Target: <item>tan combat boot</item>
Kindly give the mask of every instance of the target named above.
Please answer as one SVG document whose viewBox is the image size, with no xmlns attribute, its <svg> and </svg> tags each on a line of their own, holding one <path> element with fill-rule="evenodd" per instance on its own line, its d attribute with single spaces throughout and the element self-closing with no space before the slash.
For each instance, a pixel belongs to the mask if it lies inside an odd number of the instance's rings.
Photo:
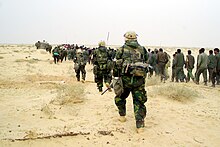
<svg viewBox="0 0 220 147">
<path fill-rule="evenodd" d="M 119 119 L 120 122 L 126 122 L 126 117 L 124 116 L 120 116 Z"/>
<path fill-rule="evenodd" d="M 85 80 L 80 81 L 83 83 L 85 83 Z"/>
<path fill-rule="evenodd" d="M 145 132 L 144 131 L 144 127 L 140 127 L 142 128 L 137 128 L 136 130 L 138 134 Z"/>
</svg>

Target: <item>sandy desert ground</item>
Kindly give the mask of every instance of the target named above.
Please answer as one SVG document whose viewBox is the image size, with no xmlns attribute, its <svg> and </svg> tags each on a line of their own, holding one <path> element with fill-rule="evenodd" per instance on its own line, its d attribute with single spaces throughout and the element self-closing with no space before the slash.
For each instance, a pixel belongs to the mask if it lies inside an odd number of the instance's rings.
<svg viewBox="0 0 220 147">
<path fill-rule="evenodd" d="M 145 132 L 141 134 L 137 134 L 135 130 L 135 123 L 131 96 L 129 96 L 127 104 L 127 121 L 124 123 L 119 122 L 117 109 L 114 103 L 114 92 L 108 92 L 102 96 L 99 93 L 93 80 L 92 66 L 87 64 L 87 75 L 85 84 L 76 81 L 72 60 L 57 64 L 53 64 L 52 56 L 48 53 L 41 49 L 37 50 L 33 45 L 0 45 L 0 60 L 1 64 L 0 69 L 0 147 L 26 147 L 54 147 L 69 146 L 73 147 L 78 146 L 94 146 L 141 147 L 150 146 L 155 147 L 159 146 L 196 147 L 220 147 L 220 86 L 213 88 L 201 84 L 196 86 L 193 82 L 185 83 L 172 83 L 168 81 L 165 83 L 161 83 L 155 78 L 147 79 L 146 89 L 148 93 L 148 101 L 146 104 L 148 112 L 145 122 Z M 175 50 L 167 49 L 166 51 L 171 55 Z M 195 55 L 198 51 L 193 49 Z"/>
</svg>

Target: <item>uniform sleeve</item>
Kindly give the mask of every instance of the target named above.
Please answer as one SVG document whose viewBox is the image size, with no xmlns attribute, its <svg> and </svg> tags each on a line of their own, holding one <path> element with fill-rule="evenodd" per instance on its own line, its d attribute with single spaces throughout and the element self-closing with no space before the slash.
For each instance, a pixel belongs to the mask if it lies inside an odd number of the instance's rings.
<svg viewBox="0 0 220 147">
<path fill-rule="evenodd" d="M 198 67 L 200 67 L 202 60 L 201 54 L 199 55 L 198 56 L 198 64 L 197 62 Z"/>
<path fill-rule="evenodd" d="M 117 61 L 119 59 L 121 59 L 123 51 L 123 48 L 122 47 L 120 48 L 116 51 L 116 57 Z"/>
<path fill-rule="evenodd" d="M 174 61 L 173 64 L 174 68 L 176 66 L 177 62 L 177 55 L 176 55 L 173 61 Z"/>
<path fill-rule="evenodd" d="M 195 63 L 195 58 L 193 56 L 192 60 L 193 58 L 192 64 L 193 62 L 193 68 Z"/>
</svg>

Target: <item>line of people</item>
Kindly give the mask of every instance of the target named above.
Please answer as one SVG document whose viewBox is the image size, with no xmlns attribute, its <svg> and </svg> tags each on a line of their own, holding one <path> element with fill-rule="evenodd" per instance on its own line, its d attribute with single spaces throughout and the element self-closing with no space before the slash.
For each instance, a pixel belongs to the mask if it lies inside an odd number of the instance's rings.
<svg viewBox="0 0 220 147">
<path fill-rule="evenodd" d="M 218 86 L 220 83 L 219 81 L 220 77 L 220 57 L 219 50 L 220 49 L 216 48 L 213 50 L 209 50 L 209 55 L 206 54 L 204 48 L 201 48 L 197 57 L 197 62 L 195 74 L 193 74 L 193 69 L 195 68 L 194 66 L 196 62 L 191 50 L 188 50 L 186 57 L 184 55 L 181 50 L 182 49 L 177 49 L 177 50 L 173 55 L 172 65 L 172 69 L 171 82 L 189 82 L 191 78 L 196 84 L 199 84 L 201 73 L 203 76 L 205 86 L 206 84 L 207 86 L 207 82 L 212 82 L 212 87 L 215 87 L 216 83 Z M 149 73 L 149 77 L 153 76 L 154 71 L 156 76 L 160 75 L 161 77 L 161 81 L 165 82 L 168 78 L 169 80 L 168 67 L 169 69 L 171 63 L 169 54 L 165 53 L 161 47 L 158 52 L 157 48 L 153 51 L 152 52 L 149 48 L 148 51 L 149 56 L 148 63 L 148 64 L 154 67 L 150 69 Z M 187 74 L 184 73 L 184 67 L 187 71 Z M 207 73 L 209 73 L 209 81 L 207 78 Z M 213 55 L 213 51 L 214 53 L 216 55 Z"/>
<path fill-rule="evenodd" d="M 82 82 L 85 83 L 86 73 L 85 67 L 88 62 L 93 64 L 93 73 L 95 78 L 94 80 L 97 84 L 97 88 L 99 92 L 103 92 L 103 81 L 108 89 L 111 90 L 111 83 L 115 84 L 113 87 L 116 95 L 115 98 L 115 103 L 118 108 L 120 117 L 119 119 L 122 123 L 126 121 L 126 98 L 132 93 L 137 132 L 142 132 L 145 125 L 144 120 L 146 116 L 146 109 L 145 102 L 147 102 L 147 93 L 145 89 L 145 85 L 147 74 L 150 79 L 155 74 L 155 76 L 160 76 L 161 82 L 164 82 L 169 79 L 168 69 L 171 65 L 171 57 L 161 48 L 158 50 L 151 51 L 151 49 L 147 50 L 137 42 L 137 33 L 128 31 L 124 34 L 125 42 L 123 46 L 122 46 L 116 51 L 110 48 L 107 48 L 104 41 L 99 42 L 98 48 L 89 49 L 83 46 L 79 47 L 77 45 L 71 47 L 68 51 L 68 59 L 73 60 L 77 81 L 80 81 L 80 72 L 82 75 Z M 207 71 L 209 71 L 209 80 L 212 81 L 212 86 L 215 87 L 215 84 L 219 84 L 220 70 L 220 56 L 219 49 L 215 47 L 214 51 L 215 55 L 213 55 L 213 50 L 209 50 L 209 56 L 205 53 L 205 49 L 201 48 L 197 57 L 197 62 L 195 75 L 193 75 L 193 71 L 195 63 L 195 59 L 190 49 L 187 54 L 186 59 L 180 48 L 173 54 L 171 82 L 189 82 L 191 78 L 196 84 L 199 84 L 199 78 L 202 73 L 203 75 L 205 85 L 207 85 Z M 187 71 L 187 75 L 184 74 L 184 67 Z M 53 55 L 55 55 L 55 51 L 53 51 Z"/>
</svg>

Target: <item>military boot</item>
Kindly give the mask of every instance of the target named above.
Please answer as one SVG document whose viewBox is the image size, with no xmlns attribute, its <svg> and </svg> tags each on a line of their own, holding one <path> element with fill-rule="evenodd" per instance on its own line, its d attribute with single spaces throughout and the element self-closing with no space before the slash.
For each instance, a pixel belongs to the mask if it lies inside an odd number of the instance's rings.
<svg viewBox="0 0 220 147">
<path fill-rule="evenodd" d="M 213 84 L 209 87 L 215 87 L 215 84 Z"/>
<path fill-rule="evenodd" d="M 98 87 L 99 92 L 102 92 L 102 87 Z"/>
<path fill-rule="evenodd" d="M 124 116 L 120 116 L 119 119 L 120 122 L 126 122 L 126 117 Z"/>
<path fill-rule="evenodd" d="M 144 120 L 136 120 L 136 127 L 139 128 L 144 128 L 145 124 L 144 125 Z"/>
</svg>

